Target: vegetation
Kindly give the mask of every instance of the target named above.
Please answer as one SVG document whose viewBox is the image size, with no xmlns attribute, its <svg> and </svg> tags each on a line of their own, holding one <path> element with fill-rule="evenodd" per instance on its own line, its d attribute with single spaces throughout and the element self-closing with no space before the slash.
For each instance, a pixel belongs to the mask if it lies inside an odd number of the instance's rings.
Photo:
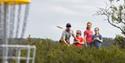
<svg viewBox="0 0 125 63">
<path fill-rule="evenodd" d="M 99 49 L 92 47 L 94 48 L 88 48 L 82 47 L 84 48 L 78 48 L 74 46 L 73 45 L 68 47 L 68 46 L 63 45 L 49 39 L 34 39 L 30 40 L 27 44 L 36 45 L 37 49 L 36 58 L 35 63 L 125 63 L 125 56 L 124 52 L 125 54 L 125 49 L 122 49 L 116 46 L 111 46 L 110 44 L 110 47 L 103 47 Z M 109 42 L 111 41 L 106 41 Z"/>
<path fill-rule="evenodd" d="M 121 48 L 125 48 L 125 38 L 123 36 L 117 35 L 114 41 L 115 41 L 114 45 L 120 47 Z"/>
<path fill-rule="evenodd" d="M 125 0 L 109 0 L 108 4 L 109 3 L 105 8 L 100 8 L 100 9 L 97 13 L 98 15 L 102 15 L 106 17 L 106 19 L 108 22 L 108 23 L 117 28 L 120 30 L 122 30 L 120 31 L 124 34 L 122 35 L 125 35 Z M 119 1 L 122 2 L 124 3 L 119 4 Z M 117 4 L 117 5 L 116 6 L 116 4 Z"/>
</svg>

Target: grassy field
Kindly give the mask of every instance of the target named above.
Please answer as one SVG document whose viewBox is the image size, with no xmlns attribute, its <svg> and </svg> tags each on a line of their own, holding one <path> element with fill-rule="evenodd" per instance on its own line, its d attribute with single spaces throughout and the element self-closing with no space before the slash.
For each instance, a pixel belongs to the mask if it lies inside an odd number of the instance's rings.
<svg viewBox="0 0 125 63">
<path fill-rule="evenodd" d="M 78 48 L 74 46 L 73 45 L 68 47 L 69 46 L 65 46 L 60 44 L 48 39 L 36 39 L 32 40 L 26 44 L 36 45 L 37 49 L 36 58 L 35 63 L 125 63 L 125 49 L 122 49 L 115 46 L 105 47 L 99 48 L 101 49 L 92 48 L 88 48 L 82 47 L 84 48 Z"/>
</svg>

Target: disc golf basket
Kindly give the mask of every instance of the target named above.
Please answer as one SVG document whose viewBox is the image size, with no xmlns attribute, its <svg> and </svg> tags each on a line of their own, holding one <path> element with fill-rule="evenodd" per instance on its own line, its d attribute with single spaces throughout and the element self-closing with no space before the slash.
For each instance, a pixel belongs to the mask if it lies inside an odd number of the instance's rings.
<svg viewBox="0 0 125 63">
<path fill-rule="evenodd" d="M 24 61 L 26 63 L 34 63 L 35 58 L 35 54 L 36 48 L 35 46 L 27 45 L 21 45 L 17 42 L 21 42 L 21 39 L 22 41 L 25 33 L 27 22 L 28 17 L 29 13 L 30 0 L 0 0 L 0 52 L 1 50 L 0 55 L 0 63 L 12 63 L 12 60 L 16 62 L 13 63 L 21 63 L 21 61 Z M 25 53 L 27 54 L 23 55 L 22 54 L 25 49 Z"/>
</svg>

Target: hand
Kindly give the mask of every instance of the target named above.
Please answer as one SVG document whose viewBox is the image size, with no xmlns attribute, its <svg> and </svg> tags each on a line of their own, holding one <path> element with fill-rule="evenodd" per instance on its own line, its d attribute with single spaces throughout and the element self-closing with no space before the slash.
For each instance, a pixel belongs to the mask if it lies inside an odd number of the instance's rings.
<svg viewBox="0 0 125 63">
<path fill-rule="evenodd" d="M 101 40 L 98 38 L 94 38 L 94 40 Z"/>
<path fill-rule="evenodd" d="M 69 44 L 66 46 L 71 46 Z"/>
<path fill-rule="evenodd" d="M 84 44 L 84 42 L 79 42 L 80 44 Z"/>
<path fill-rule="evenodd" d="M 97 38 L 95 39 L 99 40 L 101 39 Z"/>
</svg>

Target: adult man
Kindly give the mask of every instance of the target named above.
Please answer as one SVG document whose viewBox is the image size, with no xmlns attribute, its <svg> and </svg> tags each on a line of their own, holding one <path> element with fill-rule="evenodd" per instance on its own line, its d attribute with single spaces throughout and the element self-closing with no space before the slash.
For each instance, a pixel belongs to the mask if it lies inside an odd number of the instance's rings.
<svg viewBox="0 0 125 63">
<path fill-rule="evenodd" d="M 75 35 L 74 34 L 72 29 L 71 31 L 71 24 L 69 23 L 66 24 L 66 29 L 62 32 L 62 36 L 61 37 L 60 42 L 65 44 L 69 46 L 70 44 L 70 39 L 72 35 L 75 40 Z"/>
</svg>

